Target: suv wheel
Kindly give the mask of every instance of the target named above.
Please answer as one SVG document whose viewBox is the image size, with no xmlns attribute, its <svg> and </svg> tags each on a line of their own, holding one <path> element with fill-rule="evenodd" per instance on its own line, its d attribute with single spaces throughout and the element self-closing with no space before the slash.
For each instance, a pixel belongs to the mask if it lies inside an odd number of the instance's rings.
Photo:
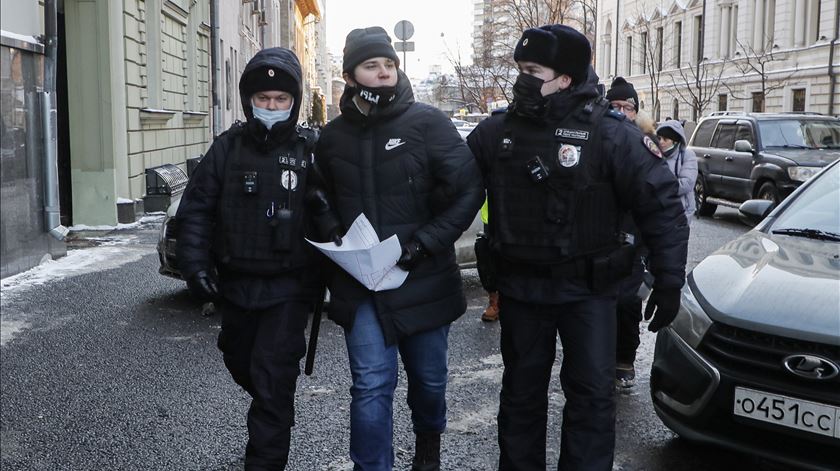
<svg viewBox="0 0 840 471">
<path fill-rule="evenodd" d="M 702 175 L 698 175 L 694 187 L 694 194 L 696 207 L 696 211 L 698 216 L 710 217 L 714 214 L 717 208 L 717 204 L 707 203 L 706 200 L 706 186 Z"/>
<path fill-rule="evenodd" d="M 772 201 L 774 205 L 778 205 L 781 200 L 780 194 L 774 183 L 770 182 L 764 182 L 760 187 L 757 194 L 757 198 Z"/>
</svg>

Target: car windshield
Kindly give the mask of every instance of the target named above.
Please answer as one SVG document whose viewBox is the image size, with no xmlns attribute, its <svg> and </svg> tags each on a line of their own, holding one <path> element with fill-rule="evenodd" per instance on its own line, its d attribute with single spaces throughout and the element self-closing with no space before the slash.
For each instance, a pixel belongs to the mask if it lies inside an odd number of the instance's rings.
<svg viewBox="0 0 840 471">
<path fill-rule="evenodd" d="M 758 121 L 764 147 L 800 148 L 815 149 L 840 149 L 840 120 L 822 119 L 782 119 L 776 120 Z"/>
<path fill-rule="evenodd" d="M 788 206 L 776 216 L 776 220 L 772 223 L 771 232 L 775 233 L 829 240 L 840 240 L 840 165 L 835 164 L 815 180 Z"/>
</svg>

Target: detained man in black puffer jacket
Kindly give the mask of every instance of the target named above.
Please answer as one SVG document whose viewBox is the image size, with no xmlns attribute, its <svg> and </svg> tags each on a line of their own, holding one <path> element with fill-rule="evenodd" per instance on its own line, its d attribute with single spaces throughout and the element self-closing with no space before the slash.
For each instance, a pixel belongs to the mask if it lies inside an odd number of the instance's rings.
<svg viewBox="0 0 840 471">
<path fill-rule="evenodd" d="M 304 241 L 305 232 L 312 234 L 316 225 L 327 235 L 339 228 L 337 221 L 332 219 L 312 164 L 313 133 L 296 125 L 301 103 L 301 68 L 296 56 L 288 49 L 272 48 L 259 51 L 245 67 L 239 86 L 246 124 L 238 123 L 215 140 L 192 177 L 181 200 L 176 219 L 179 225 L 178 264 L 192 292 L 204 300 L 215 300 L 223 318 L 218 344 L 230 374 L 253 398 L 247 417 L 249 436 L 245 460 L 246 470 L 283 470 L 287 464 L 291 428 L 294 424 L 294 398 L 300 360 L 306 351 L 304 334 L 309 310 L 323 283 L 316 267 L 318 263 L 314 249 Z"/>
<path fill-rule="evenodd" d="M 474 219 L 484 198 L 480 172 L 471 154 L 447 116 L 431 106 L 415 102 L 408 78 L 398 68 L 399 60 L 384 29 L 375 27 L 352 30 L 346 38 L 343 67 L 347 85 L 340 104 L 342 115 L 329 123 L 321 133 L 315 157 L 324 175 L 327 191 L 345 228 L 364 212 L 381 240 L 396 234 L 404 248 L 398 264 L 410 273 L 401 288 L 373 293 L 341 270 L 336 270 L 329 285 L 331 294 L 330 317 L 344 328 L 353 382 L 351 390 L 351 457 L 357 470 L 389 470 L 393 467 L 392 422 L 392 403 L 398 375 L 397 352 L 401 356 L 408 378 L 408 400 L 417 441 L 412 469 L 425 470 L 439 469 L 440 434 L 446 425 L 447 339 L 450 324 L 465 312 L 466 304 L 453 244 Z"/>
</svg>

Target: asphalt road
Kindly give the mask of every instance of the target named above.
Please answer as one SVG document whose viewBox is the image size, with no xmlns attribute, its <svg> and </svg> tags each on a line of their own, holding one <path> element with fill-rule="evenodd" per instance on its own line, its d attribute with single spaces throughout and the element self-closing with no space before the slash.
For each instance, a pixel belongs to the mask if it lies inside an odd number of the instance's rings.
<svg viewBox="0 0 840 471">
<path fill-rule="evenodd" d="M 65 260 L 3 282 L 0 365 L 0 466 L 4 470 L 108 469 L 241 470 L 246 439 L 245 414 L 250 398 L 231 381 L 214 344 L 220 327 L 219 316 L 201 316 L 200 307 L 189 298 L 183 282 L 160 276 L 155 246 L 160 217 L 133 229 L 88 235 Z M 450 382 L 448 392 L 448 428 L 443 440 L 443 468 L 451 470 L 489 470 L 497 467 L 496 416 L 502 367 L 498 346 L 499 326 L 478 321 L 486 301 L 474 270 L 464 270 L 470 310 L 452 326 L 450 336 Z M 299 379 L 297 403 L 297 424 L 294 431 L 290 470 L 349 470 L 349 374 L 342 332 L 331 321 L 323 320 L 314 376 Z M 636 388 L 618 395 L 616 470 L 678 470 L 780 469 L 752 458 L 688 443 L 664 427 L 652 411 L 648 383 L 654 336 L 643 328 Z M 735 211 L 723 209 L 714 219 L 693 221 L 688 267 L 749 228 L 738 222 Z M 397 469 L 409 469 L 413 442 L 403 374 L 396 393 L 394 438 Z M 555 369 L 550 391 L 548 463 L 553 470 L 559 450 L 560 413 L 564 400 Z"/>
</svg>

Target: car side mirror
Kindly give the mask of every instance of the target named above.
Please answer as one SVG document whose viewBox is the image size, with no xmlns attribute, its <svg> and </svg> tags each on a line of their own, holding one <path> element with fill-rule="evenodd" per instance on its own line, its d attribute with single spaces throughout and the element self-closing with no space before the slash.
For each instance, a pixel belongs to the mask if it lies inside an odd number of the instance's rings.
<svg viewBox="0 0 840 471">
<path fill-rule="evenodd" d="M 747 140 L 737 140 L 734 144 L 735 151 L 740 152 L 753 152 L 754 150 L 752 144 Z"/>
<path fill-rule="evenodd" d="M 775 208 L 775 204 L 771 201 L 762 199 L 753 199 L 743 202 L 739 207 L 739 213 L 743 221 L 749 225 L 754 225 L 758 223 L 762 220 Z"/>
</svg>

